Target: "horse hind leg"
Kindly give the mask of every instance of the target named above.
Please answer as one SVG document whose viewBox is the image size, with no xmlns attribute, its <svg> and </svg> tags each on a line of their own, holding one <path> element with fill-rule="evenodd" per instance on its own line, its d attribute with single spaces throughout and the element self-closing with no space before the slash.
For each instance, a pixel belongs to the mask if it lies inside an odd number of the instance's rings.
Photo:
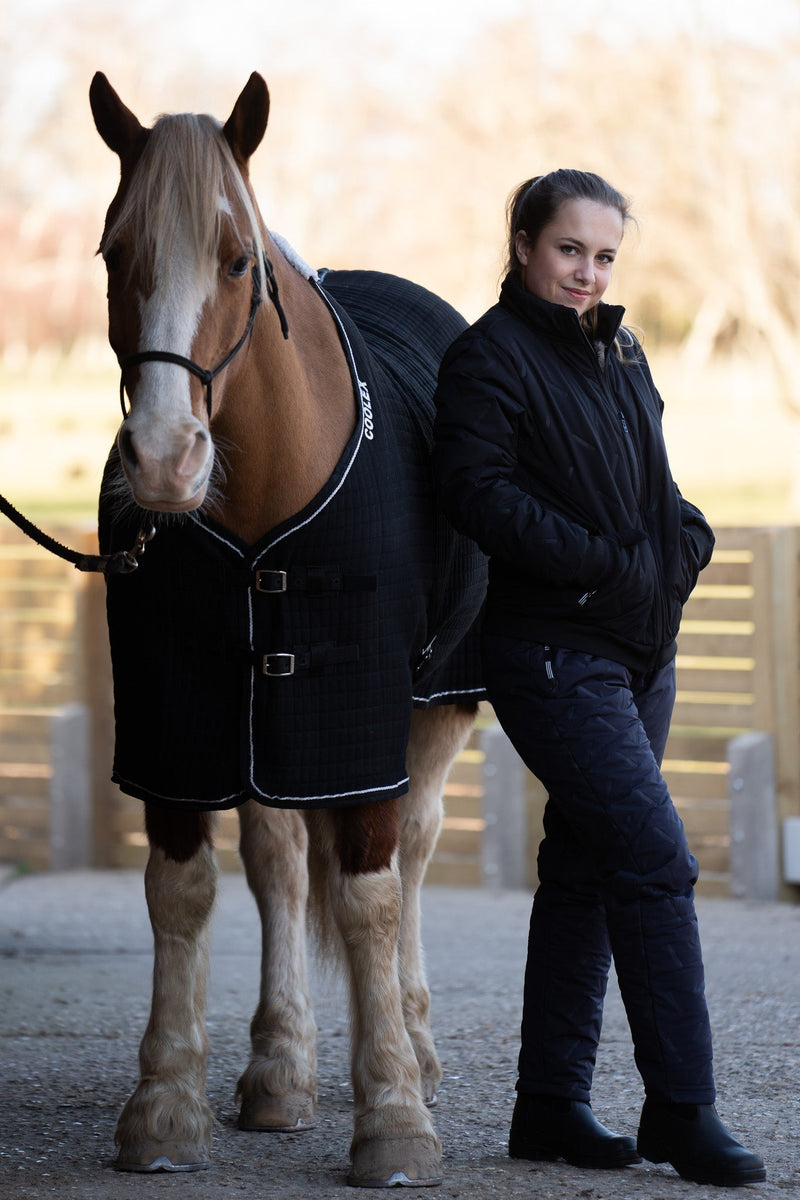
<svg viewBox="0 0 800 1200">
<path fill-rule="evenodd" d="M 453 760 L 466 741 L 474 723 L 477 705 L 461 706 L 449 705 L 414 711 L 406 760 L 410 782 L 409 790 L 402 803 L 399 864 L 402 886 L 402 917 L 399 938 L 399 972 L 404 1018 L 420 1069 L 423 1098 L 429 1106 L 435 1105 L 442 1074 L 430 1026 L 430 995 L 424 968 L 420 923 L 420 895 L 426 869 L 439 835 L 443 811 L 442 796 L 445 782 Z"/>
<path fill-rule="evenodd" d="M 300 812 L 264 808 L 252 800 L 239 809 L 241 833 L 240 851 L 249 885 L 259 909 L 262 932 L 260 999 L 251 1023 L 251 1058 L 236 1087 L 240 1104 L 239 1127 L 247 1130 L 298 1131 L 314 1127 L 316 1103 L 316 1031 L 308 985 L 305 934 L 308 887 L 306 826 Z"/>
<path fill-rule="evenodd" d="M 393 800 L 309 814 L 315 915 L 321 909 L 334 923 L 349 976 L 351 1017 L 351 1064 L 355 1114 L 348 1184 L 365 1187 L 430 1186 L 442 1181 L 441 1147 L 422 1097 L 418 1063 L 405 1027 L 399 982 L 397 949 L 400 927 L 402 894 L 396 854 L 400 820 L 400 800 Z"/>
<path fill-rule="evenodd" d="M 154 963 L 151 1015 L 139 1050 L 140 1080 L 119 1118 L 115 1134 L 118 1156 L 114 1165 L 119 1170 L 140 1172 L 197 1170 L 209 1166 L 213 1117 L 204 1097 L 208 1048 L 205 1015 L 209 951 L 209 924 L 215 896 L 217 868 L 211 840 L 212 823 L 209 814 L 164 812 L 147 805 L 146 818 L 151 850 L 145 874 L 145 890 L 154 938 Z"/>
</svg>

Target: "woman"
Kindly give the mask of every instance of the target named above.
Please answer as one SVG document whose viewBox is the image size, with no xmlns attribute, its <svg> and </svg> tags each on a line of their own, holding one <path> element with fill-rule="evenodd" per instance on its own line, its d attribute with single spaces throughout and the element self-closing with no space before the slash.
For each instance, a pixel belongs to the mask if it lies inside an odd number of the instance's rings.
<svg viewBox="0 0 800 1200">
<path fill-rule="evenodd" d="M 548 792 L 526 967 L 519 1074 L 509 1145 L 511 1156 L 536 1160 L 563 1158 L 577 1166 L 620 1167 L 642 1160 L 671 1163 L 685 1179 L 731 1187 L 766 1178 L 762 1160 L 735 1141 L 716 1115 L 711 1042 L 693 892 L 698 870 L 660 770 L 675 694 L 675 641 L 683 606 L 712 551 L 714 536 L 700 512 L 680 496 L 670 474 L 661 427 L 662 404 L 638 341 L 621 324 L 624 309 L 602 303 L 629 215 L 627 200 L 595 174 L 561 170 L 525 182 L 509 200 L 509 256 L 499 302 L 454 342 L 442 363 L 437 394 L 434 463 L 441 504 L 455 526 L 478 542 L 491 559 L 484 638 L 485 681 L 498 718 L 520 755 Z M 637 1140 L 612 1133 L 595 1120 L 589 1102 L 607 978 L 613 956 L 646 1095 Z"/>
</svg>

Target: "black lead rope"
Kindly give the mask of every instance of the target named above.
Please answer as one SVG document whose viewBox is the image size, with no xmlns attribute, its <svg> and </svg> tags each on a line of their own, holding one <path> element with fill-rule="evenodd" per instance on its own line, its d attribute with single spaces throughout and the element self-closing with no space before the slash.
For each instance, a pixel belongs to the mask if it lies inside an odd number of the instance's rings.
<svg viewBox="0 0 800 1200">
<path fill-rule="evenodd" d="M 134 546 L 128 550 L 119 551 L 109 555 L 84 554 L 70 549 L 40 529 L 23 515 L 0 494 L 0 511 L 25 534 L 44 549 L 69 562 L 78 570 L 86 572 L 100 572 L 108 576 L 130 573 L 138 568 L 140 556 L 144 553 L 147 543 L 155 536 L 155 526 L 140 529 Z"/>
</svg>

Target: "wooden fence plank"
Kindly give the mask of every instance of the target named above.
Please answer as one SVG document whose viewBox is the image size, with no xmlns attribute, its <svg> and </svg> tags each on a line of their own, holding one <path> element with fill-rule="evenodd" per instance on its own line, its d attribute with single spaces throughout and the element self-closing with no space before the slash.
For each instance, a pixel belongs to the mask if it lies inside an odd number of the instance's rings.
<svg viewBox="0 0 800 1200">
<path fill-rule="evenodd" d="M 753 694 L 753 669 L 731 669 L 727 667 L 716 667 L 712 669 L 696 669 L 683 667 L 678 663 L 677 674 L 677 687 L 684 692 L 726 693 L 731 692 Z"/>
<path fill-rule="evenodd" d="M 683 801 L 706 801 L 712 799 L 720 801 L 727 809 L 727 774 L 709 774 L 675 772 L 670 770 L 669 763 L 665 762 L 664 776 L 673 799 L 679 798 Z"/>
<path fill-rule="evenodd" d="M 748 730 L 756 727 L 753 716 L 754 706 L 751 697 L 745 702 L 732 701 L 727 704 L 721 700 L 717 701 L 687 694 L 677 700 L 675 705 L 674 716 L 677 723 L 693 724 L 704 727 L 724 726 L 731 729 Z"/>
<path fill-rule="evenodd" d="M 754 658 L 754 628 L 721 630 L 715 625 L 687 622 L 679 634 L 679 651 L 681 655 L 723 658 Z"/>
<path fill-rule="evenodd" d="M 720 561 L 716 555 L 720 552 L 715 552 L 715 556 L 703 572 L 703 578 L 704 584 L 710 585 L 749 586 L 752 560 L 752 555 L 748 554 L 746 558 L 735 561 Z"/>
<path fill-rule="evenodd" d="M 673 727 L 667 747 L 668 761 L 672 760 L 679 761 L 724 763 L 726 758 L 726 749 L 730 736 L 730 732 L 715 736 L 702 729 L 691 729 L 676 723 Z"/>
</svg>

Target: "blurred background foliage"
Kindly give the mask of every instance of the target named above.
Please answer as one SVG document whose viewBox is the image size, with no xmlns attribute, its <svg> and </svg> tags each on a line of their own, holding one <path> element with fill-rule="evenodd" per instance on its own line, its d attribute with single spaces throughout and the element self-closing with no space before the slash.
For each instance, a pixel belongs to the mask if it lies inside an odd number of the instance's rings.
<svg viewBox="0 0 800 1200">
<path fill-rule="evenodd" d="M 355 0 L 332 6 L 305 0 L 279 21 L 270 6 L 233 1 L 223 13 L 201 0 L 183 16 L 152 0 L 133 7 L 102 0 L 6 0 L 0 35 L 0 492 L 50 510 L 91 511 L 104 456 L 116 423 L 114 361 L 105 339 L 104 272 L 95 252 L 118 166 L 94 132 L 87 97 L 90 78 L 100 68 L 145 124 L 163 110 L 210 111 L 223 121 L 252 69 L 261 71 L 271 88 L 272 108 L 267 137 L 252 166 L 263 217 L 316 266 L 383 268 L 437 290 L 472 320 L 494 301 L 504 258 L 506 196 L 521 179 L 564 165 L 596 170 L 631 197 L 637 225 L 626 238 L 609 299 L 626 304 L 628 321 L 640 328 L 667 406 L 666 426 L 680 487 L 718 522 L 795 521 L 800 513 L 796 446 L 800 446 L 800 314 L 792 292 L 800 273 L 800 24 L 788 21 L 771 37 L 746 37 L 696 10 L 695 23 L 647 20 L 647 3 L 582 3 L 583 20 L 567 20 L 562 5 L 505 3 L 490 16 L 432 0 L 378 22 Z"/>
</svg>

